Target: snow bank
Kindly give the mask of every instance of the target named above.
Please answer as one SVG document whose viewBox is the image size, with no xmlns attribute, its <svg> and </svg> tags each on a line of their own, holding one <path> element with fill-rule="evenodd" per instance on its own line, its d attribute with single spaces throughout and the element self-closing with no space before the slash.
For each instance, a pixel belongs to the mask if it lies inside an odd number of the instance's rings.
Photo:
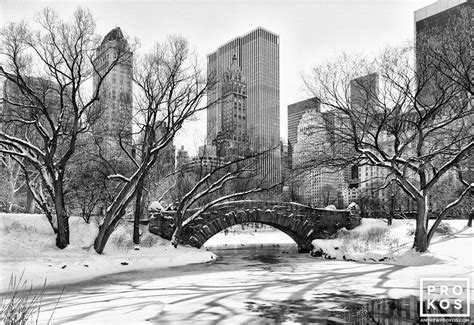
<svg viewBox="0 0 474 325">
<path fill-rule="evenodd" d="M 147 268 L 162 268 L 209 261 L 215 258 L 214 253 L 187 247 L 179 247 L 175 249 L 167 241 L 148 233 L 147 227 L 142 227 L 142 238 L 152 239 L 147 242 L 154 244 L 150 247 L 142 247 L 138 250 L 134 250 L 130 242 L 131 238 L 131 224 L 125 223 L 111 237 L 102 255 L 98 255 L 93 249 L 92 244 L 98 229 L 96 223 L 87 224 L 80 218 L 70 218 L 70 245 L 64 250 L 58 249 L 55 245 L 55 237 L 44 215 L 18 214 L 0 214 L 0 276 L 1 292 L 7 291 L 11 274 L 20 275 L 24 272 L 23 279 L 31 281 L 34 286 L 42 286 L 46 278 L 47 285 L 53 285 L 80 281 L 103 275 Z"/>
<path fill-rule="evenodd" d="M 361 225 L 350 231 L 338 235 L 338 238 L 326 240 L 319 239 L 312 241 L 313 247 L 312 256 L 333 259 L 366 262 L 380 262 L 390 264 L 406 266 L 419 266 L 433 264 L 445 264 L 473 266 L 473 243 L 474 233 L 473 229 L 466 226 L 468 220 L 447 220 L 442 223 L 445 229 L 449 230 L 447 234 L 435 234 L 428 251 L 424 253 L 415 252 L 412 248 L 415 225 L 415 220 L 394 220 L 392 226 L 388 226 L 385 221 L 378 219 L 363 219 Z M 383 239 L 375 244 L 366 243 L 363 239 L 372 229 L 384 234 Z M 357 233 L 362 237 L 358 239 Z M 346 235 L 351 232 L 351 236 Z"/>
</svg>

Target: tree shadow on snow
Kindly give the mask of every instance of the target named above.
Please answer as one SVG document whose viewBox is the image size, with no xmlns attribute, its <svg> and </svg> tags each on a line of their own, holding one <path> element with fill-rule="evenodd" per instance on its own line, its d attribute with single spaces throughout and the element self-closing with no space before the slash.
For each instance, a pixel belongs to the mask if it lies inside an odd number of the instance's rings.
<svg viewBox="0 0 474 325">
<path fill-rule="evenodd" d="M 99 277 L 95 279 L 67 286 L 57 308 L 57 313 L 62 317 L 52 320 L 66 323 L 100 315 L 105 312 L 128 313 L 138 313 L 151 323 L 181 320 L 194 321 L 208 321 L 217 322 L 231 319 L 235 316 L 245 314 L 255 317 L 262 317 L 271 312 L 286 314 L 286 309 L 296 310 L 304 316 L 310 312 L 314 314 L 314 303 L 319 302 L 351 300 L 362 298 L 365 293 L 338 289 L 362 277 L 373 276 L 374 282 L 370 287 L 375 287 L 382 297 L 396 286 L 386 284 L 392 273 L 401 270 L 403 266 L 388 265 L 346 264 L 350 262 L 337 262 L 332 269 L 325 268 L 323 272 L 315 272 L 315 268 L 297 270 L 295 279 L 295 270 L 290 261 L 283 264 L 263 264 L 247 266 L 243 270 L 242 277 L 234 278 L 219 283 L 213 281 L 213 273 L 217 272 L 218 276 L 225 272 L 235 271 L 235 265 L 216 265 L 212 267 L 204 267 L 200 270 L 188 270 L 183 273 L 176 268 L 173 272 L 162 272 L 167 276 L 157 278 L 159 270 L 156 274 L 136 271 L 110 276 Z M 44 299 L 44 311 L 52 310 L 57 300 L 58 292 L 49 290 Z M 283 301 L 274 300 L 270 301 L 259 298 L 262 294 L 272 297 L 272 293 L 287 289 L 290 293 Z M 324 293 L 318 288 L 328 282 L 334 283 L 333 289 L 339 292 Z M 182 277 L 190 276 L 188 281 L 173 283 L 172 275 Z M 142 316 L 140 311 L 146 311 Z"/>
</svg>

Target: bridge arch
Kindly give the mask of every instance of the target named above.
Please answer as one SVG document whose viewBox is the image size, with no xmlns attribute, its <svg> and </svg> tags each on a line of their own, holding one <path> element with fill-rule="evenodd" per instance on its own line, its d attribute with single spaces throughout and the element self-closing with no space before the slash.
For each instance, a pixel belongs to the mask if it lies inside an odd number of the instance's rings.
<svg viewBox="0 0 474 325">
<path fill-rule="evenodd" d="M 192 233 L 186 234 L 186 229 L 183 235 L 183 239 L 191 245 L 199 248 L 210 239 L 217 234 L 224 230 L 237 225 L 248 223 L 258 223 L 270 226 L 286 234 L 297 244 L 299 251 L 309 251 L 311 248 L 311 241 L 298 232 L 296 228 L 289 225 L 283 225 L 277 222 L 279 221 L 273 222 L 258 219 L 258 217 L 251 221 L 246 221 L 247 217 L 237 213 L 234 216 L 230 215 L 203 225 L 202 227 L 197 227 L 193 228 Z"/>
<path fill-rule="evenodd" d="M 248 201 L 233 201 L 213 206 L 182 229 L 181 242 L 199 248 L 210 238 L 220 232 L 232 226 L 244 223 L 262 223 L 273 227 L 285 233 L 295 241 L 300 252 L 308 252 L 312 249 L 311 241 L 317 238 L 327 238 L 332 236 L 341 228 L 351 229 L 360 223 L 359 218 L 352 217 L 348 210 L 333 210 L 317 209 L 296 203 L 286 202 Z M 151 215 L 149 229 L 153 233 L 170 240 L 174 227 L 174 217 L 173 212 L 165 212 L 158 215 Z M 194 211 L 189 211 L 190 216 Z"/>
</svg>

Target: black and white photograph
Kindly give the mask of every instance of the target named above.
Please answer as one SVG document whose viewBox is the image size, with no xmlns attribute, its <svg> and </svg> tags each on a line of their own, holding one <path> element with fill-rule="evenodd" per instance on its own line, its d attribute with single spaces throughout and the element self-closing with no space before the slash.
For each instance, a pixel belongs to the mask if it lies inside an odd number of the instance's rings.
<svg viewBox="0 0 474 325">
<path fill-rule="evenodd" d="M 0 0 L 0 325 L 53 324 L 132 324 L 368 324 L 474 324 L 474 66 L 474 0 Z"/>
</svg>

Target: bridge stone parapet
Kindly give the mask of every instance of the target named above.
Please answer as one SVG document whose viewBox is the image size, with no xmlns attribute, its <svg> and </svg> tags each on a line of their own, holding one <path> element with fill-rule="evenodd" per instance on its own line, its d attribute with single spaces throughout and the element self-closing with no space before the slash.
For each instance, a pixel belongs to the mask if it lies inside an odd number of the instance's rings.
<svg viewBox="0 0 474 325">
<path fill-rule="evenodd" d="M 311 242 L 315 239 L 332 238 L 340 228 L 351 229 L 360 224 L 360 218 L 350 214 L 349 210 L 330 210 L 314 208 L 296 203 L 285 202 L 253 201 L 248 200 L 228 202 L 216 205 L 210 208 L 200 216 L 183 228 L 180 239 L 182 244 L 187 244 L 199 248 L 210 238 L 221 231 L 238 224 L 255 222 L 269 225 L 283 232 L 292 238 L 298 246 L 300 252 L 309 252 L 312 247 Z M 170 211 L 150 211 L 149 226 L 150 232 L 169 240 L 175 228 L 175 218 L 176 212 Z M 185 217 L 191 216 L 196 210 L 189 210 Z"/>
</svg>

